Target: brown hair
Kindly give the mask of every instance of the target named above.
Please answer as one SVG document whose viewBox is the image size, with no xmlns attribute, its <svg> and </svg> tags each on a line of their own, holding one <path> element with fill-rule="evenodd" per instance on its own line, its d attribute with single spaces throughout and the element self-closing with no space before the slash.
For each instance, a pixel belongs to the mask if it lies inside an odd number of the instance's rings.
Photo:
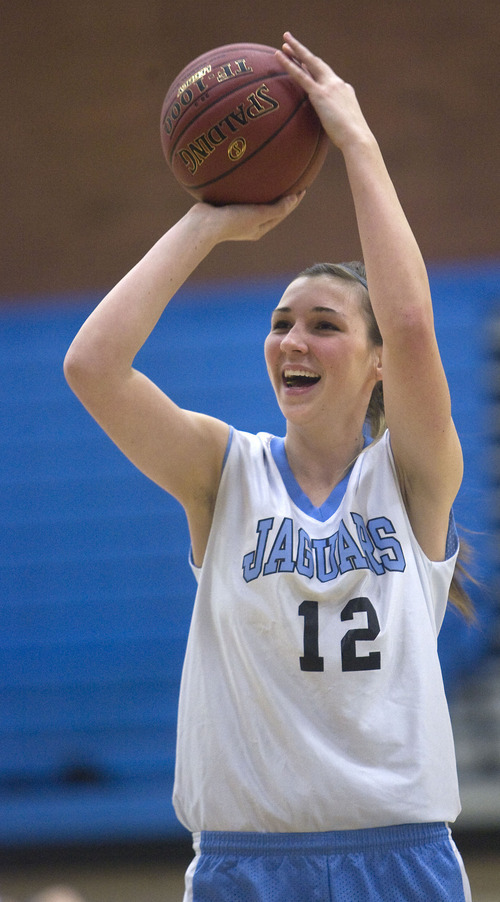
<svg viewBox="0 0 500 902">
<path fill-rule="evenodd" d="M 316 277 L 324 275 L 345 280 L 360 286 L 359 296 L 361 303 L 361 309 L 367 324 L 368 336 L 374 345 L 382 346 L 383 342 L 372 308 L 366 282 L 366 274 L 364 264 L 358 260 L 353 262 L 336 264 L 328 263 L 317 263 L 303 270 L 298 277 Z M 374 388 L 367 410 L 366 420 L 372 439 L 378 439 L 386 429 L 383 389 L 382 381 L 378 381 Z"/>
<path fill-rule="evenodd" d="M 316 263 L 300 272 L 297 277 L 316 277 L 324 275 L 345 280 L 360 286 L 359 294 L 361 309 L 367 324 L 368 336 L 374 345 L 382 346 L 383 340 L 374 314 L 369 295 L 364 264 L 360 261 L 352 261 L 347 263 Z M 474 581 L 468 572 L 465 564 L 469 562 L 471 555 L 471 546 L 461 536 L 460 549 L 449 591 L 449 601 L 470 623 L 475 620 L 474 606 L 463 584 L 467 580 Z M 386 428 L 383 388 L 383 384 L 380 380 L 373 389 L 366 415 L 366 420 L 372 439 L 375 440 L 381 437 Z"/>
</svg>

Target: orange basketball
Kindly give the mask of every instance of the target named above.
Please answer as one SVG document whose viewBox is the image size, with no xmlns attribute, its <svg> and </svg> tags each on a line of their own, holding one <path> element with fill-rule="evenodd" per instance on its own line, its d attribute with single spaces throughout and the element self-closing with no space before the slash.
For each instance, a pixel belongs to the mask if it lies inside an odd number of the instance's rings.
<svg viewBox="0 0 500 902">
<path fill-rule="evenodd" d="M 198 57 L 181 71 L 167 91 L 161 114 L 161 143 L 166 160 L 179 184 L 197 199 L 216 204 L 241 203 L 267 203 L 310 186 L 323 165 L 328 147 L 328 139 L 306 94 L 281 67 L 275 56 L 275 49 L 264 45 L 242 43 L 219 47 Z"/>
</svg>

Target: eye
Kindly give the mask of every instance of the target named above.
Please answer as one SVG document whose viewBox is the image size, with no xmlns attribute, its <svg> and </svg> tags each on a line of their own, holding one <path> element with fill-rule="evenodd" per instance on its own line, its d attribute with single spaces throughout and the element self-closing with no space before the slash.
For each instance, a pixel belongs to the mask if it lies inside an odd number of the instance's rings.
<svg viewBox="0 0 500 902">
<path fill-rule="evenodd" d="M 316 324 L 316 328 L 321 331 L 340 331 L 337 325 L 330 321 L 321 321 Z"/>
<path fill-rule="evenodd" d="M 289 329 L 291 324 L 288 320 L 284 319 L 277 319 L 272 322 L 272 331 L 285 331 Z"/>
</svg>

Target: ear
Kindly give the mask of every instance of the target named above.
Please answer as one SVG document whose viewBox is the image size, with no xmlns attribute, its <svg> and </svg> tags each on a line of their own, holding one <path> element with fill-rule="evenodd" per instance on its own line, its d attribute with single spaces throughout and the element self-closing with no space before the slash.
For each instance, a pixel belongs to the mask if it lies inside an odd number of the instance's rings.
<svg viewBox="0 0 500 902">
<path fill-rule="evenodd" d="M 375 359 L 376 375 L 377 381 L 383 381 L 383 367 L 382 363 L 383 359 L 383 346 L 378 344 L 375 348 Z"/>
</svg>

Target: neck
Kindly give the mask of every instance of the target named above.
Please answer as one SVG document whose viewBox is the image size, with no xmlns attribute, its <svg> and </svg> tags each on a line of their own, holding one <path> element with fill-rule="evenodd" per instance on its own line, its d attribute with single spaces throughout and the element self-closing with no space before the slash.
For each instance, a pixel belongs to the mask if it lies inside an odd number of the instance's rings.
<svg viewBox="0 0 500 902">
<path fill-rule="evenodd" d="M 289 423 L 285 440 L 285 447 L 290 467 L 300 486 L 314 504 L 319 505 L 327 498 L 333 489 L 344 477 L 351 467 L 364 446 L 364 437 L 361 428 L 354 428 L 345 434 L 313 436 L 308 431 L 292 426 Z"/>
</svg>

